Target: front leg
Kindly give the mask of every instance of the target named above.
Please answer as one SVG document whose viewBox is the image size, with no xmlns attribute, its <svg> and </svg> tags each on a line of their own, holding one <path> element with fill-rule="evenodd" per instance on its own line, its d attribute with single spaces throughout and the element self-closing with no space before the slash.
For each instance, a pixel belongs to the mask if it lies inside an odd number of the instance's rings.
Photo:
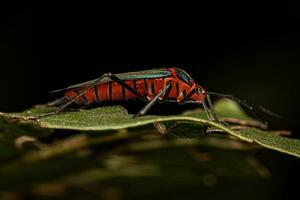
<svg viewBox="0 0 300 200">
<path fill-rule="evenodd" d="M 216 116 L 216 115 L 213 110 L 210 109 L 207 105 L 205 100 L 203 100 L 202 103 L 202 105 L 204 109 L 207 114 L 208 120 L 215 122 L 219 122 L 219 121 Z"/>
<path fill-rule="evenodd" d="M 208 119 L 211 121 L 219 122 L 219 120 L 218 120 L 216 115 L 213 110 L 211 102 L 209 96 L 206 97 L 208 97 L 207 100 L 209 104 L 209 108 L 206 103 L 206 99 L 204 99 L 201 103 L 204 109 L 207 114 Z M 186 97 L 179 102 L 181 104 L 191 104 L 196 102 L 191 101 L 190 98 L 197 92 L 197 88 L 194 88 Z"/>
<path fill-rule="evenodd" d="M 145 114 L 154 104 L 158 102 L 160 97 L 164 95 L 164 97 L 166 93 L 171 87 L 172 83 L 170 82 L 166 84 L 166 85 L 155 97 L 138 112 L 135 116 L 136 117 L 140 116 L 145 115 Z"/>
</svg>

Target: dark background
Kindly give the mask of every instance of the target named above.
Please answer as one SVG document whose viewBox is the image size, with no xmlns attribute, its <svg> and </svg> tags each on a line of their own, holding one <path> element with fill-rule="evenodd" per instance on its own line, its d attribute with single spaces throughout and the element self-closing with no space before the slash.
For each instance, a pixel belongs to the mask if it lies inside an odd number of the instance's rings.
<svg viewBox="0 0 300 200">
<path fill-rule="evenodd" d="M 297 111 L 299 96 L 298 84 L 299 80 L 300 50 L 299 27 L 300 17 L 299 6 L 295 4 L 282 3 L 263 4 L 231 3 L 217 4 L 213 3 L 183 4 L 122 3 L 103 4 L 75 1 L 71 3 L 49 4 L 26 3 L 0 6 L 0 66 L 1 71 L 0 88 L 1 92 L 0 110 L 5 112 L 20 111 L 33 105 L 51 100 L 48 94 L 49 91 L 76 83 L 95 78 L 107 71 L 115 73 L 163 67 L 177 66 L 189 72 L 196 81 L 208 90 L 229 93 L 267 107 L 283 116 L 283 120 L 268 118 L 274 128 L 293 130 L 293 137 L 299 138 Z M 300 162 L 294 158 L 276 154 L 276 164 L 282 166 L 275 169 L 280 173 L 275 180 L 274 189 L 280 197 L 292 195 L 296 188 L 294 181 L 298 179 L 295 173 Z"/>
</svg>

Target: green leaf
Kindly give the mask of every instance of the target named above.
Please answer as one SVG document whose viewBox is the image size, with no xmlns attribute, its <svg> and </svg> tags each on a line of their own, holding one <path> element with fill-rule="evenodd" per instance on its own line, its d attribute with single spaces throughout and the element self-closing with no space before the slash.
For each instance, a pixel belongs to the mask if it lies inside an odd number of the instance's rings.
<svg viewBox="0 0 300 200">
<path fill-rule="evenodd" d="M 126 110 L 120 106 L 108 106 L 106 107 L 100 107 L 92 109 L 82 110 L 75 112 L 65 112 L 40 119 L 34 122 L 42 127 L 56 129 L 65 129 L 91 131 L 97 131 L 114 130 L 130 128 L 142 126 L 156 122 L 166 122 L 167 126 L 172 130 L 170 133 L 175 133 L 175 135 L 180 135 L 180 137 L 193 137 L 201 135 L 208 128 L 212 128 L 221 130 L 243 141 L 251 143 L 256 143 L 265 147 L 271 149 L 295 156 L 300 157 L 300 141 L 298 140 L 281 137 L 269 131 L 263 131 L 253 128 L 240 131 L 233 130 L 233 129 L 220 123 L 208 121 L 205 112 L 199 109 L 186 112 L 180 115 L 172 115 L 166 116 L 150 115 L 134 118 L 132 114 L 128 114 Z M 247 123 L 254 124 L 262 127 L 262 124 L 254 120 L 246 115 L 237 103 L 227 100 L 220 100 L 215 106 L 215 110 L 221 119 L 228 118 L 242 120 Z M 7 118 L 28 119 L 37 115 L 51 111 L 52 108 L 34 108 L 20 113 L 0 114 Z"/>
<path fill-rule="evenodd" d="M 241 130 L 237 132 L 239 136 L 241 139 L 252 143 L 256 143 L 264 147 L 271 149 L 276 150 L 280 152 L 296 156 L 296 157 L 300 157 L 300 141 L 296 139 L 294 139 L 283 137 L 278 136 L 272 132 L 264 131 L 256 129 L 249 129 L 245 130 Z"/>
</svg>

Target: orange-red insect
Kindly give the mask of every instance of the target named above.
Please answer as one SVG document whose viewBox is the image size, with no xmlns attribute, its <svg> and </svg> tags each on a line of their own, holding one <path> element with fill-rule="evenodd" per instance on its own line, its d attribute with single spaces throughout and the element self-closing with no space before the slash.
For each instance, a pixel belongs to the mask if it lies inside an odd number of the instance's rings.
<svg viewBox="0 0 300 200">
<path fill-rule="evenodd" d="M 74 85 L 54 91 L 52 92 L 64 92 L 64 97 L 49 104 L 49 105 L 60 106 L 55 112 L 45 114 L 48 115 L 55 114 L 61 111 L 68 106 L 73 103 L 80 105 L 88 105 L 94 103 L 99 103 L 103 101 L 107 101 L 137 99 L 144 101 L 146 105 L 136 116 L 144 115 L 155 103 L 166 102 L 176 102 L 179 104 L 201 104 L 204 108 L 210 120 L 217 121 L 216 115 L 213 113 L 211 101 L 209 95 L 211 95 L 228 98 L 238 102 L 243 106 L 247 108 L 259 119 L 262 119 L 256 110 L 256 108 L 268 113 L 270 112 L 265 109 L 251 105 L 231 95 L 209 92 L 206 91 L 189 76 L 184 70 L 177 68 L 165 68 L 161 69 L 157 69 L 117 74 L 108 73 L 104 74 L 98 78 L 90 81 Z"/>
</svg>

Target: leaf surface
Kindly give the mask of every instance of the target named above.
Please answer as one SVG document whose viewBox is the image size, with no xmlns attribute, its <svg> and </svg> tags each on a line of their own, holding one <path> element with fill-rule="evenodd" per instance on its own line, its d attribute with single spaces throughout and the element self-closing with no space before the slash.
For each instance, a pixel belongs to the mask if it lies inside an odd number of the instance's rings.
<svg viewBox="0 0 300 200">
<path fill-rule="evenodd" d="M 98 108 L 69 112 L 65 112 L 40 119 L 34 122 L 42 127 L 53 129 L 66 129 L 82 131 L 102 131 L 123 129 L 143 126 L 157 122 L 164 122 L 169 129 L 169 132 L 181 137 L 197 137 L 201 135 L 209 129 L 217 129 L 229 134 L 243 141 L 251 143 L 256 143 L 264 147 L 295 156 L 300 158 L 300 141 L 295 139 L 288 138 L 277 135 L 270 131 L 253 128 L 238 131 L 231 128 L 220 123 L 209 121 L 206 116 L 205 112 L 199 109 L 185 112 L 180 115 L 170 115 L 166 116 L 150 115 L 134 118 L 132 114 L 128 114 L 127 110 L 120 106 L 107 106 Z M 237 119 L 247 123 L 261 124 L 257 121 L 246 115 L 238 104 L 229 100 L 220 100 L 215 106 L 215 110 L 220 119 L 228 118 L 233 119 Z M 33 108 L 20 113 L 2 113 L 1 115 L 7 118 L 12 118 L 25 119 L 39 115 L 39 114 L 51 111 L 51 108 Z"/>
</svg>

